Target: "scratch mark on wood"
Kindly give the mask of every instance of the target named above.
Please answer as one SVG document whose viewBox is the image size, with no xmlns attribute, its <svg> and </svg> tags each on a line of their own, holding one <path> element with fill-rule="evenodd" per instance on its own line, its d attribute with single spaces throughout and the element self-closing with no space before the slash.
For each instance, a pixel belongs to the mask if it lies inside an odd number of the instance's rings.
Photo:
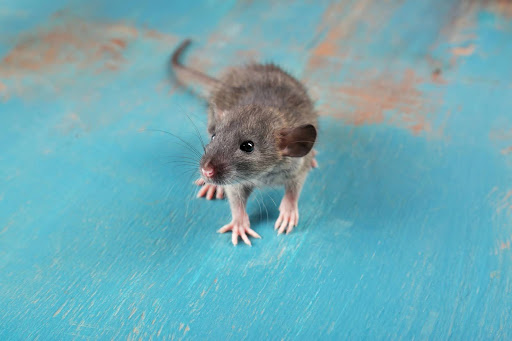
<svg viewBox="0 0 512 341">
<path fill-rule="evenodd" d="M 129 319 L 131 319 L 133 315 L 134 315 L 137 310 L 138 309 L 134 307 L 131 312 L 129 316 Z"/>
<path fill-rule="evenodd" d="M 58 316 L 67 303 L 67 301 L 63 303 L 53 315 L 53 317 L 54 317 Z"/>
</svg>

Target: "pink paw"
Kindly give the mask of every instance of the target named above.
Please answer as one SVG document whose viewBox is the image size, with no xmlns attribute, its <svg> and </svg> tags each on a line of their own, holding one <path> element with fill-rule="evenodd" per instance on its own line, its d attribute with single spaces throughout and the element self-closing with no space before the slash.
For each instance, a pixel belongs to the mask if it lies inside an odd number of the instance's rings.
<svg viewBox="0 0 512 341">
<path fill-rule="evenodd" d="M 261 237 L 255 231 L 251 229 L 248 216 L 246 216 L 239 219 L 235 219 L 230 222 L 232 223 L 227 224 L 217 231 L 219 233 L 224 233 L 232 230 L 232 241 L 233 245 L 238 245 L 238 237 L 240 236 L 244 242 L 246 244 L 250 246 L 252 245 L 247 235 L 260 239 Z"/>
<path fill-rule="evenodd" d="M 200 178 L 201 179 L 195 180 L 195 184 L 202 187 L 199 191 L 197 195 L 198 198 L 203 197 L 204 197 L 208 200 L 214 199 L 214 195 L 216 199 L 223 199 L 224 197 L 224 191 L 222 187 L 220 186 L 215 185 L 211 184 L 206 184 L 204 180 Z"/>
<path fill-rule="evenodd" d="M 275 224 L 275 230 L 278 230 L 278 234 L 282 234 L 285 230 L 288 235 L 298 223 L 299 219 L 299 213 L 298 209 L 297 204 L 289 201 L 284 198 L 279 208 L 280 214 Z"/>
</svg>

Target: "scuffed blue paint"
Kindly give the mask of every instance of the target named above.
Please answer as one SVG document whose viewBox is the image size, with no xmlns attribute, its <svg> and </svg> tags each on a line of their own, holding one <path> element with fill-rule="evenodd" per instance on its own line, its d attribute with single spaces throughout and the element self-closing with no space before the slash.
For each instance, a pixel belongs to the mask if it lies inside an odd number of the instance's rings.
<svg viewBox="0 0 512 341">
<path fill-rule="evenodd" d="M 0 339 L 184 339 L 399 339 L 509 339 L 512 335 L 511 249 L 505 243 L 512 238 L 511 200 L 506 195 L 512 188 L 511 155 L 500 152 L 512 144 L 510 61 L 512 56 L 510 20 L 487 10 L 477 12 L 472 30 L 477 49 L 449 68 L 452 44 L 442 43 L 431 52 L 443 68 L 443 84 L 428 81 L 432 67 L 418 58 L 439 38 L 439 27 L 429 22 L 418 41 L 397 50 L 385 38 L 394 33 L 406 36 L 403 25 L 417 31 L 414 20 L 427 11 L 451 14 L 425 2 L 409 1 L 400 6 L 371 46 L 358 42 L 370 32 L 361 27 L 346 38 L 351 52 L 330 78 L 317 77 L 307 64 L 311 50 L 326 36 L 313 29 L 321 24 L 326 5 L 307 2 L 270 6 L 270 2 L 235 3 L 204 1 L 193 7 L 189 4 L 160 2 L 144 6 L 118 1 L 96 7 L 80 2 L 46 4 L 37 27 L 51 27 L 46 14 L 65 6 L 72 12 L 89 7 L 83 16 L 92 22 L 124 19 L 137 27 L 147 26 L 177 36 L 209 37 L 189 52 L 215 73 L 235 60 L 235 52 L 256 47 L 264 58 L 275 60 L 316 83 L 343 84 L 368 69 L 399 71 L 412 67 L 423 80 L 418 87 L 423 99 L 436 99 L 435 112 L 427 114 L 437 131 L 415 134 L 392 123 L 353 125 L 337 118 L 323 117 L 318 147 L 320 168 L 310 174 L 301 199 L 301 225 L 289 236 L 277 236 L 272 227 L 282 190 L 265 190 L 253 196 L 248 209 L 254 229 L 263 237 L 251 247 L 232 247 L 228 236 L 215 234 L 217 229 L 229 220 L 228 204 L 194 199 L 196 189 L 192 182 L 197 171 L 192 165 L 170 162 L 194 155 L 174 137 L 143 129 L 165 129 L 201 148 L 188 114 L 206 139 L 204 106 L 195 96 L 167 85 L 166 65 L 170 50 L 142 38 L 131 41 L 124 54 L 128 63 L 117 72 L 98 74 L 78 69 L 73 85 L 56 93 L 47 87 L 11 95 L 0 107 Z M 57 84 L 70 71 L 65 68 L 29 77 L 21 86 L 33 90 L 30 82 L 42 76 Z M 233 25 L 240 25 L 231 45 L 218 44 L 217 36 Z M 11 50 L 16 39 L 0 42 L 2 52 Z M 16 81 L 1 79 L 11 90 Z M 439 25 L 448 23 L 447 17 L 439 15 Z M 10 31 L 14 39 L 20 32 L 18 26 Z M 81 95 L 94 93 L 93 99 L 83 100 Z M 397 114 L 392 109 L 385 114 L 391 119 Z M 27 32 L 36 27 L 24 22 Z"/>
</svg>

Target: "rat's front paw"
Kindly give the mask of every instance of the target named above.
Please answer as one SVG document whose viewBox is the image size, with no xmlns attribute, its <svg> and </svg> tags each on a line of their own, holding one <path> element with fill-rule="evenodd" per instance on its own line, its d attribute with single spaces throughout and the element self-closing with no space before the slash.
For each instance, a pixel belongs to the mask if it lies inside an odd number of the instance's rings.
<svg viewBox="0 0 512 341">
<path fill-rule="evenodd" d="M 282 234 L 286 230 L 287 234 L 291 232 L 295 226 L 297 226 L 299 218 L 299 212 L 298 208 L 297 203 L 290 200 L 285 196 L 282 201 L 279 208 L 280 214 L 275 224 L 275 230 L 278 230 L 278 234 Z"/>
<path fill-rule="evenodd" d="M 215 185 L 211 184 L 206 184 L 204 180 L 200 178 L 201 179 L 195 180 L 195 184 L 202 187 L 199 191 L 197 195 L 198 198 L 203 197 L 204 197 L 208 200 L 214 199 L 214 195 L 217 199 L 223 199 L 224 197 L 224 191 L 222 187 L 220 186 Z"/>
<path fill-rule="evenodd" d="M 217 233 L 224 233 L 232 230 L 232 241 L 233 245 L 238 245 L 238 237 L 239 235 L 246 244 L 251 246 L 251 243 L 247 235 L 249 235 L 255 238 L 262 238 L 255 231 L 251 229 L 248 216 L 246 216 L 239 219 L 234 219 L 228 224 L 219 229 Z"/>
</svg>

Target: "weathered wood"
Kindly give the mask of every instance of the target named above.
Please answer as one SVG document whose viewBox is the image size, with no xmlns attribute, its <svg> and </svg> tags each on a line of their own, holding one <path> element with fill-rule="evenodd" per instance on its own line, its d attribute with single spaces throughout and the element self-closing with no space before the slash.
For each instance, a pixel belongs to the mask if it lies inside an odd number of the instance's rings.
<svg viewBox="0 0 512 341">
<path fill-rule="evenodd" d="M 0 290 L 0 339 L 320 339 L 512 339 L 512 3 L 508 1 L 344 1 L 340 2 L 202 1 L 113 2 L 7 0 L 0 3 Z M 195 200 L 193 153 L 175 137 L 145 130 L 164 129 L 201 148 L 189 116 L 206 138 L 206 109 L 200 100 L 169 82 L 167 64 L 170 52 L 186 36 L 196 42 L 187 53 L 187 61 L 214 75 L 227 66 L 252 60 L 277 62 L 307 83 L 322 115 L 318 160 L 321 166 L 309 176 L 301 201 L 301 223 L 290 236 L 277 236 L 272 227 L 283 190 L 266 190 L 253 196 L 249 208 L 253 228 L 264 238 L 253 241 L 253 248 L 230 245 L 230 236 L 214 232 L 230 219 L 227 202 Z"/>
</svg>

